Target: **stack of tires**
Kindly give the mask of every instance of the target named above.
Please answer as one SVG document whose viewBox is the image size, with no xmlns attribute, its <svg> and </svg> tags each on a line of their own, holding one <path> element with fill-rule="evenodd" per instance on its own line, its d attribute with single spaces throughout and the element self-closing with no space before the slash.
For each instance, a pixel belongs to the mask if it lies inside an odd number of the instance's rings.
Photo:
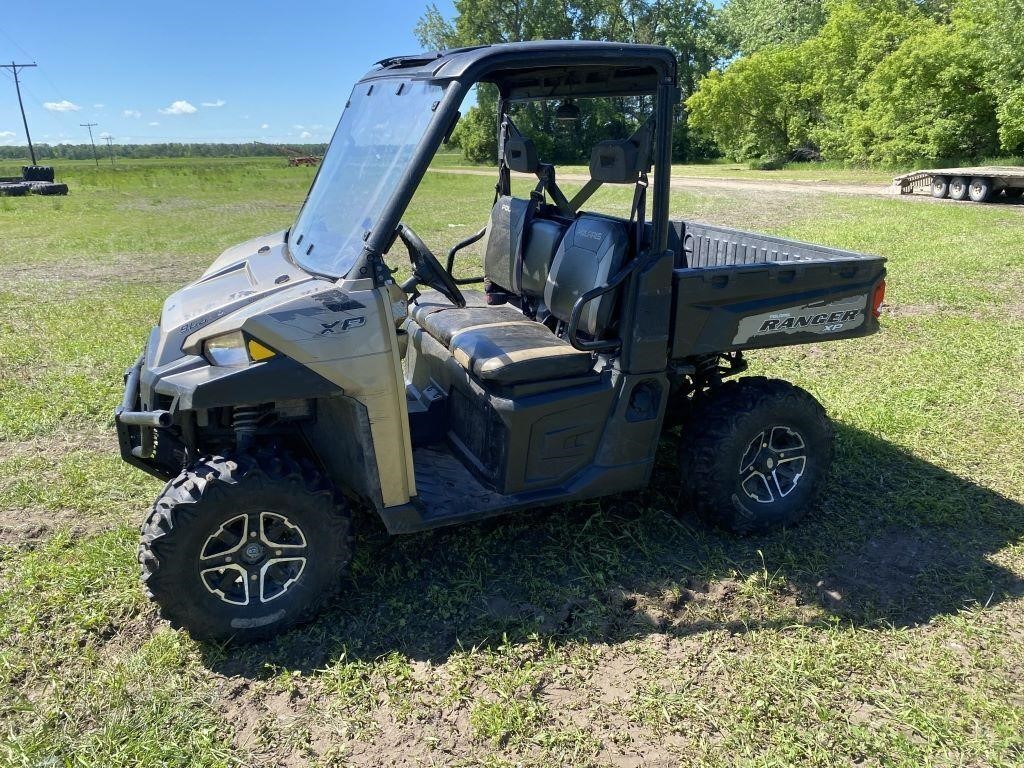
<svg viewBox="0 0 1024 768">
<path fill-rule="evenodd" d="M 26 194 L 30 190 L 33 194 L 47 196 L 68 194 L 68 188 L 66 184 L 54 182 L 54 169 L 50 166 L 29 165 L 22 167 L 22 177 L 24 181 L 25 190 L 22 194 Z"/>
<path fill-rule="evenodd" d="M 22 178 L 27 182 L 54 182 L 54 169 L 50 166 L 29 165 L 22 167 Z"/>
</svg>

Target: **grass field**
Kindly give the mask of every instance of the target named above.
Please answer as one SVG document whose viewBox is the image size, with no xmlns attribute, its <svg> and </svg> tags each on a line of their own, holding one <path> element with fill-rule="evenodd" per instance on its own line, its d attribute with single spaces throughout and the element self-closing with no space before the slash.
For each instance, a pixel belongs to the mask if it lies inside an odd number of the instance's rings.
<svg viewBox="0 0 1024 768">
<path fill-rule="evenodd" d="M 139 587 L 135 551 L 138 522 L 159 484 L 119 462 L 110 422 L 124 368 L 134 359 L 167 294 L 196 275 L 225 246 L 288 225 L 313 173 L 275 160 L 123 162 L 116 171 L 69 163 L 63 174 L 73 190 L 67 198 L 0 198 L 0 706 L 0 766 L 468 765 L 757 766 L 781 765 L 1014 766 L 1024 763 L 1024 255 L 1024 206 L 938 204 L 919 200 L 712 191 L 675 194 L 672 214 L 768 231 L 889 256 L 889 299 L 882 333 L 868 339 L 752 355 L 754 371 L 791 379 L 819 397 L 838 424 L 838 455 L 823 501 L 801 526 L 744 540 L 702 527 L 678 508 L 672 440 L 667 438 L 653 485 L 645 492 L 406 538 L 390 538 L 368 513 L 357 516 L 357 554 L 341 596 L 317 622 L 258 647 L 202 645 L 160 623 Z M 438 251 L 483 225 L 494 183 L 478 176 L 429 174 L 406 219 Z M 625 203 L 622 191 L 601 193 L 600 207 Z"/>
</svg>

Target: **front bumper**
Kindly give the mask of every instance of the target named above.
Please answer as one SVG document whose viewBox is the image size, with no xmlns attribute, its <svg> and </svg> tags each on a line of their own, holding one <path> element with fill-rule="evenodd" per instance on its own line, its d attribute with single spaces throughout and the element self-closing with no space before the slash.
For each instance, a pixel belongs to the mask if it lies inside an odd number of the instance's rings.
<svg viewBox="0 0 1024 768">
<path fill-rule="evenodd" d="M 144 359 L 143 354 L 125 374 L 125 390 L 122 402 L 114 411 L 114 422 L 117 433 L 121 457 L 127 463 L 162 479 L 169 479 L 173 474 L 156 460 L 157 430 L 169 428 L 173 422 L 172 414 L 165 410 L 138 410 L 140 403 L 140 377 Z"/>
</svg>

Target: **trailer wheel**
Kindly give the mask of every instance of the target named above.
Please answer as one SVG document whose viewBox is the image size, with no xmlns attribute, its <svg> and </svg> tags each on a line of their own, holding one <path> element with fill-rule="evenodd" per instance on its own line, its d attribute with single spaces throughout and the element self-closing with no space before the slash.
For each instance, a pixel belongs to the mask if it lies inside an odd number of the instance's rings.
<svg viewBox="0 0 1024 768">
<path fill-rule="evenodd" d="M 272 636 L 293 625 L 313 618 L 327 598 L 339 591 L 341 575 L 351 556 L 350 514 L 346 504 L 339 498 L 318 471 L 285 455 L 268 453 L 234 459 L 217 456 L 202 458 L 165 486 L 143 526 L 138 556 L 147 593 L 160 607 L 162 616 L 174 626 L 186 628 L 197 639 L 254 641 Z"/>
<path fill-rule="evenodd" d="M 971 200 L 978 203 L 988 202 L 992 194 L 992 183 L 991 179 L 983 177 L 978 177 L 971 180 L 969 188 L 969 195 Z"/>
<path fill-rule="evenodd" d="M 931 193 L 932 197 L 940 199 L 946 198 L 949 193 L 949 179 L 944 176 L 934 176 L 931 183 Z"/>
<path fill-rule="evenodd" d="M 797 523 L 805 514 L 825 483 L 833 455 L 834 429 L 826 413 L 810 393 L 787 382 L 758 376 L 727 382 L 699 398 L 683 429 L 680 456 L 684 499 L 706 521 L 741 534 Z"/>
<path fill-rule="evenodd" d="M 1019 199 L 1024 195 L 1024 188 L 1020 187 L 1008 187 L 1003 190 L 1004 197 L 1012 200 Z"/>
<path fill-rule="evenodd" d="M 963 177 L 953 177 L 949 183 L 949 197 L 954 200 L 961 201 L 967 199 L 969 192 L 969 185 L 967 180 Z"/>
</svg>

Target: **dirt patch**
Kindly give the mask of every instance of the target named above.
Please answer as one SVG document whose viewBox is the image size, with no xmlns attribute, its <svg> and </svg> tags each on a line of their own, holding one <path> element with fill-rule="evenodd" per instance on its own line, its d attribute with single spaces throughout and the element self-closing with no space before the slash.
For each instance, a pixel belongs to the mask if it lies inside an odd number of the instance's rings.
<svg viewBox="0 0 1024 768">
<path fill-rule="evenodd" d="M 75 536 L 89 535 L 112 528 L 114 524 L 111 520 L 107 520 L 85 516 L 78 510 L 70 509 L 24 506 L 13 507 L 6 504 L 0 507 L 0 546 L 33 546 L 47 539 L 57 530 L 67 529 Z M 40 456 L 66 455 L 76 451 L 116 453 L 117 449 L 116 437 L 109 433 L 86 430 L 80 433 L 68 433 L 20 442 L 0 441 L 0 464 L 33 459 Z M 0 478 L 0 497 L 5 486 L 6 478 Z"/>
<path fill-rule="evenodd" d="M 686 189 L 739 191 L 744 192 L 768 190 L 790 194 L 806 195 L 835 194 L 882 197 L 891 197 L 895 195 L 890 185 L 837 183 L 824 181 L 799 181 L 751 180 L 717 177 L 686 177 L 678 176 L 671 179 L 672 189 L 686 190 Z M 431 172 L 465 175 L 495 176 L 492 170 L 462 168 L 431 168 Z M 559 180 L 581 183 L 589 181 L 588 175 L 569 173 L 559 175 Z"/>
<path fill-rule="evenodd" d="M 12 284 L 22 292 L 36 296 L 43 284 L 51 294 L 54 281 L 60 285 L 60 298 L 78 295 L 93 290 L 98 286 L 114 283 L 143 285 L 148 287 L 161 284 L 176 285 L 198 277 L 210 262 L 210 256 L 183 256 L 176 254 L 146 255 L 121 254 L 113 256 L 105 256 L 100 259 L 80 257 L 50 262 L 13 263 L 6 270 Z"/>
<path fill-rule="evenodd" d="M 827 576 L 818 583 L 821 601 L 826 608 L 837 614 L 858 618 L 878 614 L 895 623 L 907 626 L 917 624 L 924 617 L 917 614 L 917 600 L 934 590 L 927 577 L 935 572 L 956 571 L 958 561 L 964 558 L 956 551 L 952 542 L 940 533 L 924 529 L 885 531 L 871 538 L 856 550 L 840 555 L 834 562 Z"/>
</svg>

